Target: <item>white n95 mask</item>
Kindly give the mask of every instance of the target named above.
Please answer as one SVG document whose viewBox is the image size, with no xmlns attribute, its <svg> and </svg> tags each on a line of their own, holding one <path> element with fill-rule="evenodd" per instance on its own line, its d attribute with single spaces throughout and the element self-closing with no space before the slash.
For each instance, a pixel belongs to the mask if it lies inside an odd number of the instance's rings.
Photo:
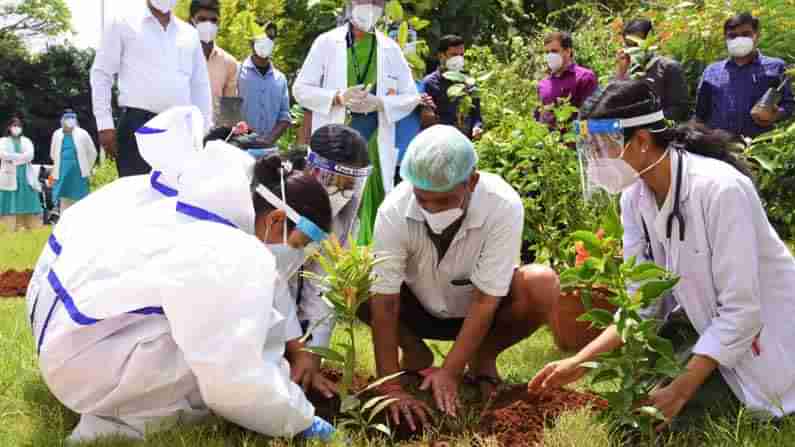
<svg viewBox="0 0 795 447">
<path fill-rule="evenodd" d="M 352 199 L 352 197 L 346 197 L 342 194 L 334 194 L 329 196 L 330 201 L 332 210 L 332 216 L 337 217 L 341 211 Z"/>
<path fill-rule="evenodd" d="M 197 23 L 196 28 L 200 36 L 200 40 L 205 43 L 209 43 L 214 41 L 217 35 L 218 31 L 218 25 L 208 21 Z"/>
<path fill-rule="evenodd" d="M 358 5 L 355 5 L 352 10 L 351 19 L 355 26 L 362 31 L 368 32 L 372 31 L 376 24 L 383 14 L 383 8 L 372 4 L 362 4 Z"/>
<path fill-rule="evenodd" d="M 15 137 L 19 137 L 22 133 L 22 128 L 18 126 L 13 126 L 9 128 L 11 136 Z"/>
<path fill-rule="evenodd" d="M 563 59 L 561 55 L 557 53 L 546 53 L 545 58 L 546 62 L 551 72 L 555 73 L 561 69 L 563 64 Z"/>
<path fill-rule="evenodd" d="M 737 37 L 727 41 L 727 47 L 729 54 L 733 57 L 744 57 L 749 55 L 753 51 L 754 47 L 754 42 L 752 38 L 748 37 Z"/>
<path fill-rule="evenodd" d="M 458 72 L 462 71 L 465 66 L 465 60 L 464 56 L 455 56 L 447 60 L 446 65 L 447 69 L 451 71 Z"/>
<path fill-rule="evenodd" d="M 420 207 L 420 209 L 425 218 L 428 225 L 435 235 L 441 234 L 463 216 L 464 212 L 462 208 L 457 208 L 437 213 L 431 213 Z"/>
<path fill-rule="evenodd" d="M 639 174 L 625 160 L 618 158 L 608 158 L 604 159 L 593 160 L 588 166 L 588 177 L 594 184 L 602 188 L 611 194 L 618 194 L 633 185 L 638 180 Z"/>
<path fill-rule="evenodd" d="M 274 44 L 273 40 L 268 37 L 261 37 L 255 41 L 254 46 L 254 50 L 257 56 L 264 59 L 270 58 L 273 52 Z"/>
<path fill-rule="evenodd" d="M 164 13 L 168 13 L 172 11 L 177 4 L 177 0 L 150 0 L 151 5 L 156 9 Z"/>
</svg>

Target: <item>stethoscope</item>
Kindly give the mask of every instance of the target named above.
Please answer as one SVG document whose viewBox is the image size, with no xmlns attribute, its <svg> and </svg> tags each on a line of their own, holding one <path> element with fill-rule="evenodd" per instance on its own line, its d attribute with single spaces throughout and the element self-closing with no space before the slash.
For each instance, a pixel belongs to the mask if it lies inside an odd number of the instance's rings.
<svg viewBox="0 0 795 447">
<path fill-rule="evenodd" d="M 674 220 L 679 224 L 679 238 L 680 242 L 685 242 L 685 220 L 681 210 L 680 202 L 683 173 L 683 154 L 678 152 L 676 184 L 675 182 L 673 208 L 667 219 L 666 226 L 666 239 L 671 240 L 673 233 L 673 228 Z M 642 224 L 646 241 L 646 248 L 644 254 L 647 260 L 654 260 L 650 235 L 645 220 L 641 217 Z"/>
</svg>

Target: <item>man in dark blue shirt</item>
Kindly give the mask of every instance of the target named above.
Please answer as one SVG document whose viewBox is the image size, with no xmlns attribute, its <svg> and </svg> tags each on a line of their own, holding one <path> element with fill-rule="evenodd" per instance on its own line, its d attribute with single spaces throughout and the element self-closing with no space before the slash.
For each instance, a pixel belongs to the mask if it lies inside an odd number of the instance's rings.
<svg viewBox="0 0 795 447">
<path fill-rule="evenodd" d="M 481 112 L 480 100 L 475 98 L 468 116 L 463 118 L 463 123 L 459 123 L 458 119 L 460 99 L 450 99 L 447 92 L 452 83 L 442 75 L 448 71 L 463 72 L 464 66 L 465 41 L 461 37 L 453 35 L 447 35 L 440 40 L 439 51 L 439 68 L 424 79 L 425 91 L 432 98 L 436 108 L 436 116 L 438 123 L 458 127 L 460 131 L 472 139 L 479 139 L 483 132 L 483 122 Z"/>
<path fill-rule="evenodd" d="M 735 16 L 726 21 L 724 28 L 730 58 L 710 65 L 704 72 L 697 94 L 696 119 L 712 128 L 722 129 L 744 137 L 753 138 L 772 129 L 775 123 L 788 119 L 792 115 L 795 103 L 789 82 L 784 76 L 785 64 L 781 59 L 764 56 L 757 48 L 759 37 L 759 20 L 747 12 Z M 777 88 L 781 86 L 782 98 L 779 106 L 771 111 L 752 112 L 753 107 L 764 95 L 769 88 Z"/>
</svg>

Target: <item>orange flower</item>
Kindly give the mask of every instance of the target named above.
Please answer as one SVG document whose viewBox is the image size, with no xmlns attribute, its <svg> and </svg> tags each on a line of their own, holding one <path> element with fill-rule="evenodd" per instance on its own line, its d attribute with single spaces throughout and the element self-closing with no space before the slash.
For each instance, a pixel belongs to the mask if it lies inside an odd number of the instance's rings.
<svg viewBox="0 0 795 447">
<path fill-rule="evenodd" d="M 582 242 L 576 242 L 575 244 L 576 258 L 575 265 L 578 267 L 584 264 L 586 260 L 590 258 L 590 253 L 587 251 Z"/>
<path fill-rule="evenodd" d="M 597 239 L 602 240 L 604 240 L 606 233 L 604 229 L 602 228 L 600 228 L 596 233 L 596 235 Z"/>
</svg>

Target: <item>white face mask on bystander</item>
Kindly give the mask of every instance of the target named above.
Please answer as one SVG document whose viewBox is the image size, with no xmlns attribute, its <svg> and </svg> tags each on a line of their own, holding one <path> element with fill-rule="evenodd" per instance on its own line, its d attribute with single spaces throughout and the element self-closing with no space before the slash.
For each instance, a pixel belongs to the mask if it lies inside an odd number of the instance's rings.
<svg viewBox="0 0 795 447">
<path fill-rule="evenodd" d="M 152 7 L 163 13 L 169 13 L 173 10 L 177 3 L 177 0 L 149 0 Z"/>
</svg>

